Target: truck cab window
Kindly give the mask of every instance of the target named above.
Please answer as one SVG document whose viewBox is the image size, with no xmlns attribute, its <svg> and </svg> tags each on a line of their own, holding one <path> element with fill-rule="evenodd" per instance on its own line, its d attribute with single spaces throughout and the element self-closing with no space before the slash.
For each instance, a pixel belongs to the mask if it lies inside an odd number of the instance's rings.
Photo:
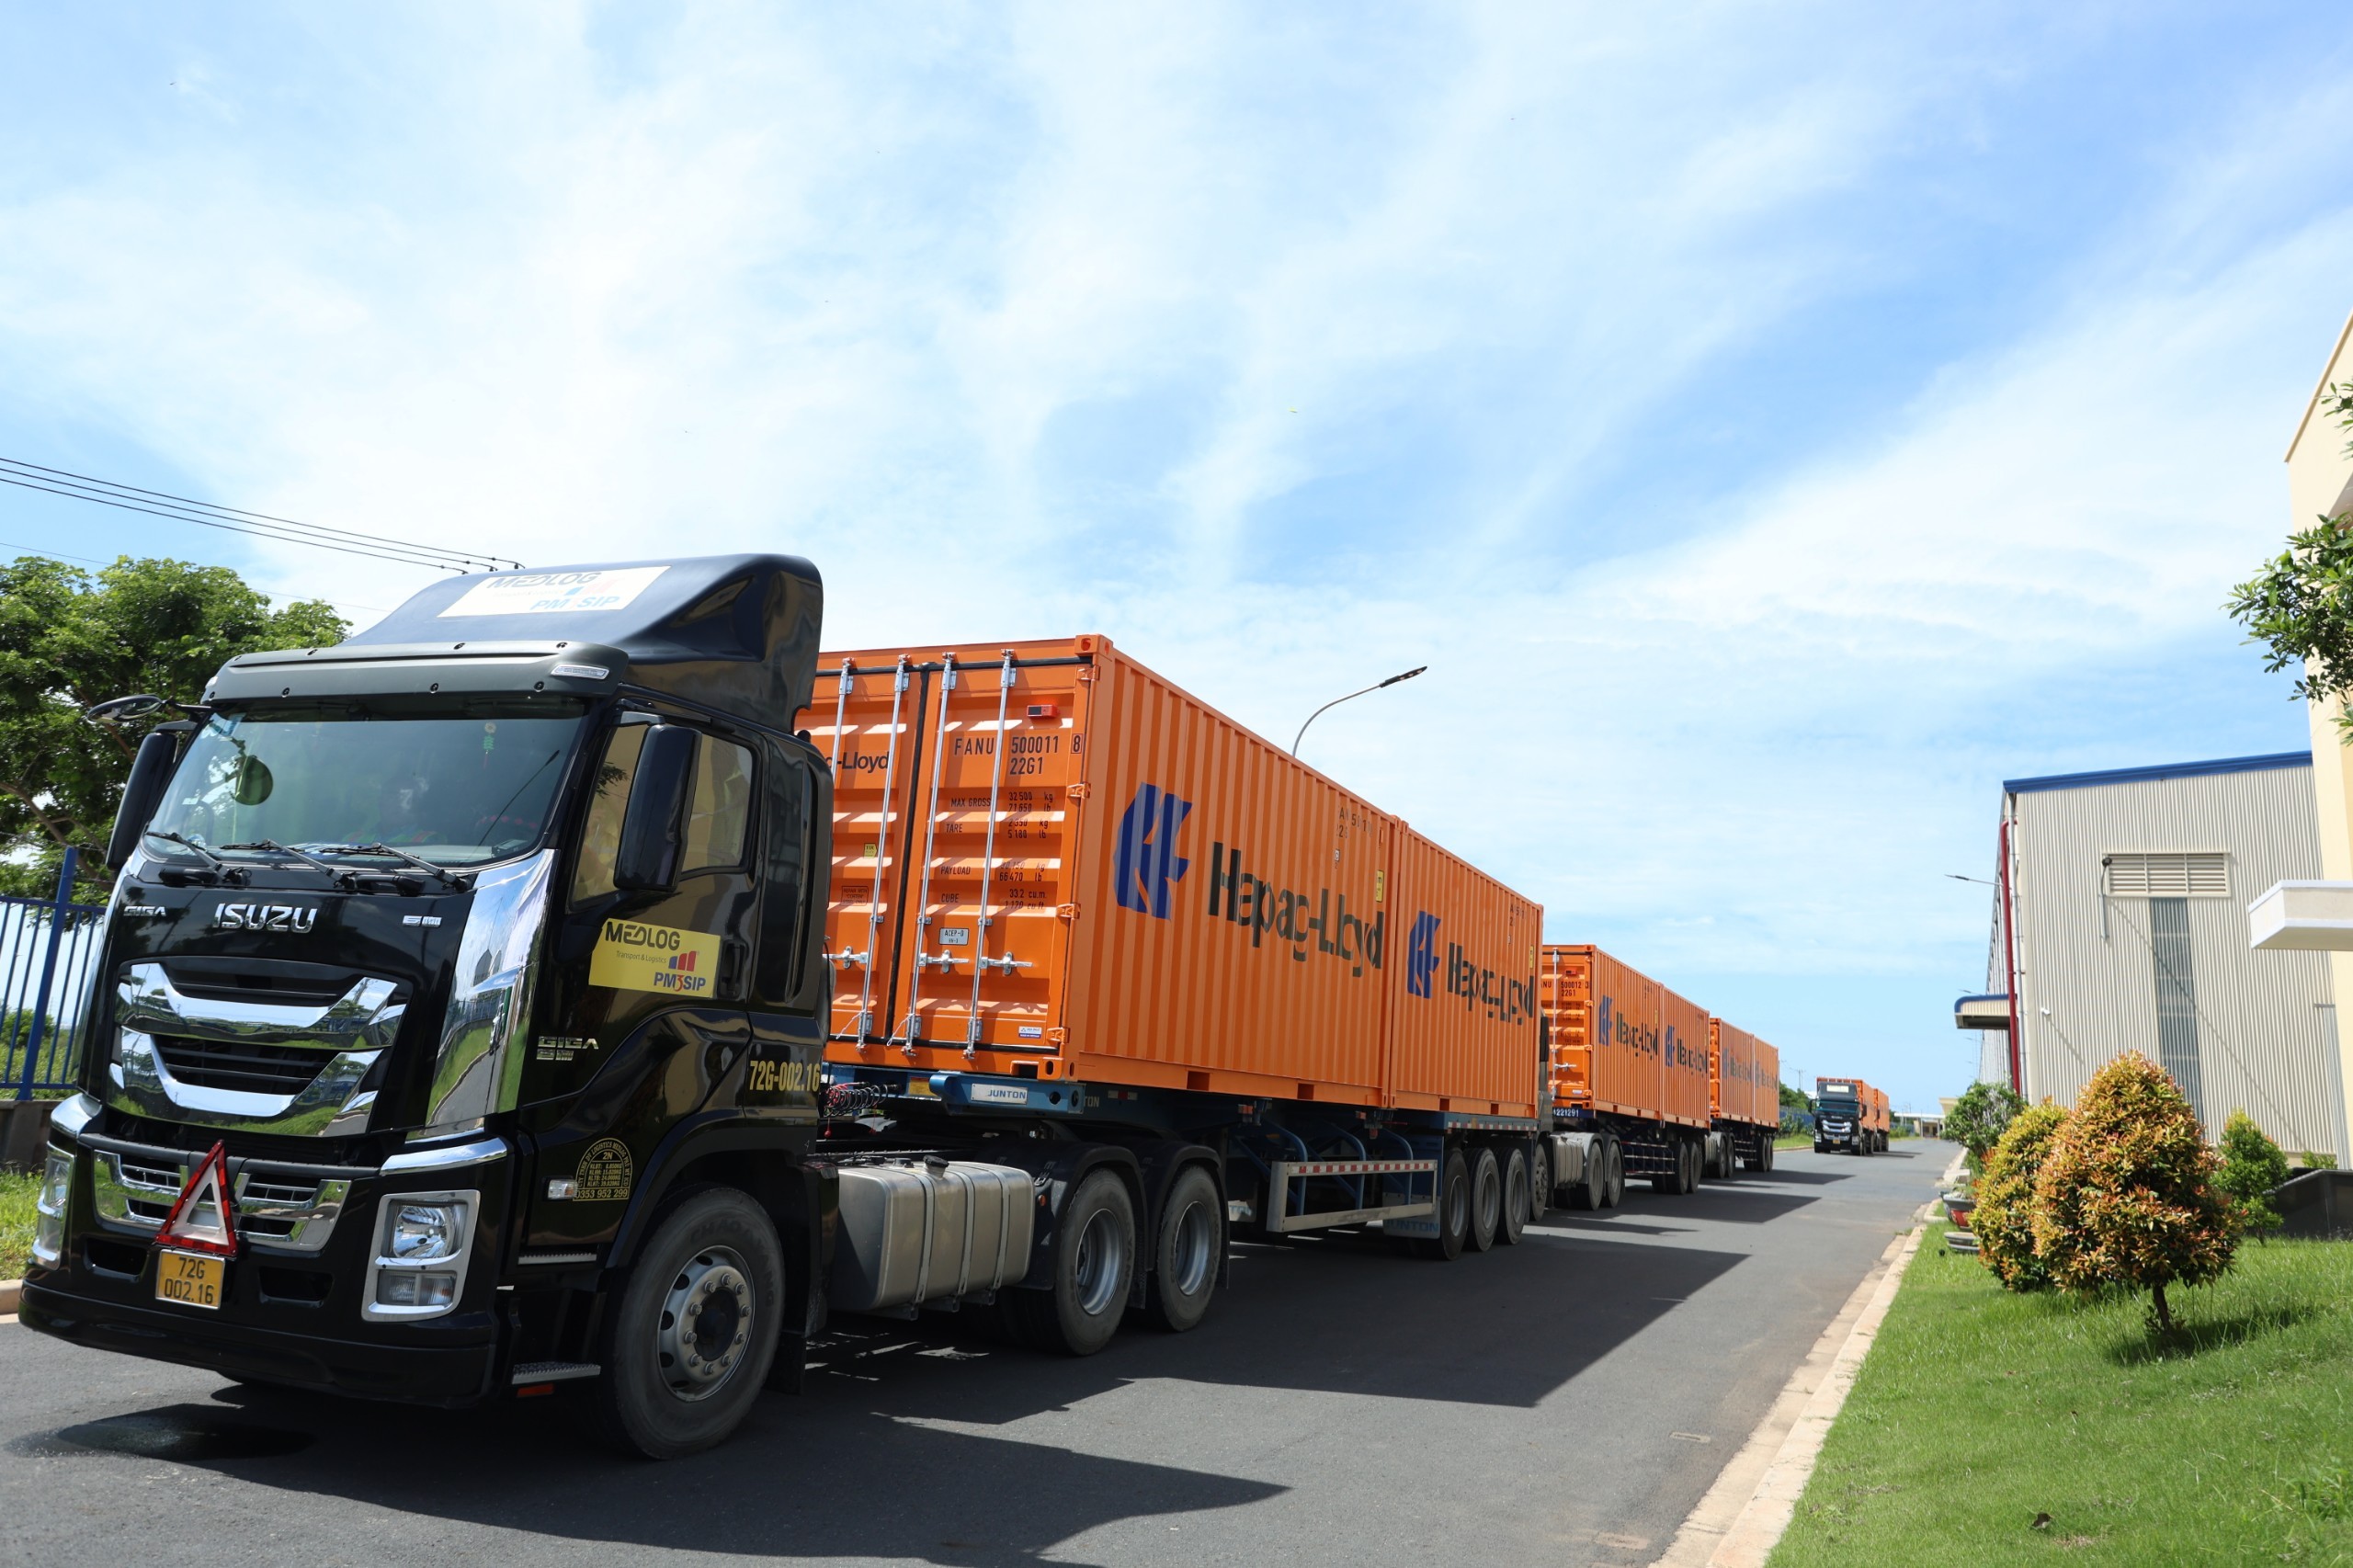
<svg viewBox="0 0 2353 1568">
<path fill-rule="evenodd" d="M 585 817 L 572 893 L 575 904 L 616 891 L 613 876 L 624 814 L 649 724 L 634 723 L 617 728 L 608 741 L 592 783 L 593 791 Z"/>
<path fill-rule="evenodd" d="M 763 902 L 755 987 L 759 1001 L 772 1006 L 789 1006 L 799 992 L 804 891 L 810 872 L 813 784 L 807 764 L 770 744 Z"/>
<path fill-rule="evenodd" d="M 733 868 L 743 864 L 751 808 L 753 765 L 751 753 L 742 746 L 704 734 L 698 748 L 680 869 L 682 873 L 714 868 Z"/>
</svg>

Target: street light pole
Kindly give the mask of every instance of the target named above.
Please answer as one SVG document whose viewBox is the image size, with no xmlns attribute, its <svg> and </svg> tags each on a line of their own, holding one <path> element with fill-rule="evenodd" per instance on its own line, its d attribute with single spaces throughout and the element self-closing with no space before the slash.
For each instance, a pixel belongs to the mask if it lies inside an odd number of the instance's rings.
<svg viewBox="0 0 2353 1568">
<path fill-rule="evenodd" d="M 1428 666 L 1417 666 L 1328 702 L 1311 713 L 1295 738 L 1290 752 L 1295 756 L 1308 727 L 1326 710 L 1346 701 L 1415 677 L 1425 672 Z"/>
</svg>

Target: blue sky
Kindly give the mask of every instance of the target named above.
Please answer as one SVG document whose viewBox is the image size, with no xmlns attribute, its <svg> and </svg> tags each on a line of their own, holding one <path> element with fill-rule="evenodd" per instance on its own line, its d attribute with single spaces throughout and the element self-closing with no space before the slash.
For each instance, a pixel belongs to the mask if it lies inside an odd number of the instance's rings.
<svg viewBox="0 0 2353 1568">
<path fill-rule="evenodd" d="M 767 547 L 804 552 L 825 570 L 836 644 L 1101 631 L 1248 723 L 1282 736 L 1324 698 L 1417 663 L 1430 674 L 1319 722 L 1310 759 L 1542 902 L 1556 939 L 1596 940 L 1780 1045 L 1788 1067 L 1865 1074 L 1915 1107 L 1965 1085 L 1975 1061 L 1949 1008 L 1984 972 L 1986 875 L 2001 778 L 2300 747 L 2303 721 L 2217 607 L 2288 526 L 2281 452 L 2353 296 L 2353 34 L 2313 6 L 1986 6 L 1911 16 L 1868 6 L 1338 6 L 452 7 L 9 7 L 0 109 L 0 454 L 296 517 L 543 562 Z M 369 620 L 423 582 L 408 571 L 0 490 L 0 548 L 218 560 Z"/>
</svg>

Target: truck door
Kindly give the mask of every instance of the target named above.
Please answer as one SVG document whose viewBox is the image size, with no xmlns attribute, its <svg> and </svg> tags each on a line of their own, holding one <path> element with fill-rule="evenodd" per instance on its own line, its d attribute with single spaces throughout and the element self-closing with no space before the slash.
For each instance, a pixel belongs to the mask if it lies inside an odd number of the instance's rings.
<svg viewBox="0 0 2353 1568">
<path fill-rule="evenodd" d="M 532 1245 L 603 1240 L 619 1221 L 664 1130 L 697 1107 L 746 1053 L 751 1033 L 746 1007 L 756 912 L 757 806 L 761 772 L 754 744 L 698 725 L 675 885 L 668 891 L 617 889 L 613 875 L 621 826 L 652 717 L 626 713 L 608 739 L 594 775 L 541 983 L 540 1024 L 525 1076 L 525 1098 L 549 1101 L 533 1187 Z"/>
</svg>

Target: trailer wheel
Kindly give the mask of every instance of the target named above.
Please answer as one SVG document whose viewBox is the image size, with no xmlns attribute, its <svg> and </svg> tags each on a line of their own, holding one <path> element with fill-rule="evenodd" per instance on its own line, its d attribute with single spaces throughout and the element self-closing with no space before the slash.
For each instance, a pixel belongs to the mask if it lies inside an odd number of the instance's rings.
<svg viewBox="0 0 2353 1568">
<path fill-rule="evenodd" d="M 1524 1147 L 1515 1144 L 1503 1160 L 1500 1214 L 1495 1239 L 1503 1244 L 1515 1245 L 1521 1240 L 1525 1227 L 1531 1218 L 1531 1192 L 1529 1154 Z"/>
<path fill-rule="evenodd" d="M 1761 1170 L 1769 1173 L 1774 1169 L 1777 1163 L 1778 1149 L 1775 1138 L 1770 1134 L 1766 1134 L 1762 1141 L 1762 1158 Z"/>
<path fill-rule="evenodd" d="M 1625 1192 L 1625 1176 L 1622 1147 L 1614 1138 L 1608 1141 L 1604 1195 L 1601 1206 L 1606 1209 L 1616 1208 L 1622 1203 Z"/>
<path fill-rule="evenodd" d="M 660 1460 L 699 1451 L 723 1440 L 740 1424 L 759 1396 L 778 1344 L 777 1314 L 786 1297 L 782 1252 L 767 1215 L 745 1193 L 723 1187 L 701 1190 L 677 1205 L 655 1225 L 617 1303 L 606 1315 L 597 1358 L 604 1370 L 594 1385 L 599 1422 L 608 1441 L 625 1453 Z"/>
<path fill-rule="evenodd" d="M 1459 1147 L 1449 1147 L 1439 1166 L 1439 1194 L 1436 1215 L 1438 1236 L 1414 1241 L 1416 1255 L 1433 1260 L 1453 1262 L 1461 1253 L 1471 1223 L 1471 1181 L 1466 1159 Z"/>
<path fill-rule="evenodd" d="M 1202 1167 L 1193 1165 L 1180 1172 L 1170 1187 L 1164 1207 L 1147 1308 L 1154 1325 L 1170 1332 L 1184 1332 L 1198 1326 L 1209 1310 L 1223 1247 L 1217 1186 Z"/>
<path fill-rule="evenodd" d="M 1483 1253 L 1493 1247 L 1499 1225 L 1502 1204 L 1502 1183 L 1497 1160 L 1492 1148 L 1482 1146 L 1470 1153 L 1471 1172 L 1471 1224 L 1465 1239 L 1470 1251 Z"/>
<path fill-rule="evenodd" d="M 1550 1152 L 1546 1140 L 1540 1135 L 1529 1150 L 1529 1222 L 1540 1222 L 1555 1203 Z"/>
<path fill-rule="evenodd" d="M 1127 1187 L 1114 1172 L 1098 1169 L 1082 1180 L 1060 1216 L 1055 1244 L 1054 1279 L 1051 1290 L 1014 1289 L 999 1296 L 1008 1325 L 1022 1343 L 1044 1352 L 1080 1357 L 1095 1354 L 1108 1343 L 1120 1323 L 1129 1298 L 1137 1249 L 1134 1209 Z"/>
</svg>

